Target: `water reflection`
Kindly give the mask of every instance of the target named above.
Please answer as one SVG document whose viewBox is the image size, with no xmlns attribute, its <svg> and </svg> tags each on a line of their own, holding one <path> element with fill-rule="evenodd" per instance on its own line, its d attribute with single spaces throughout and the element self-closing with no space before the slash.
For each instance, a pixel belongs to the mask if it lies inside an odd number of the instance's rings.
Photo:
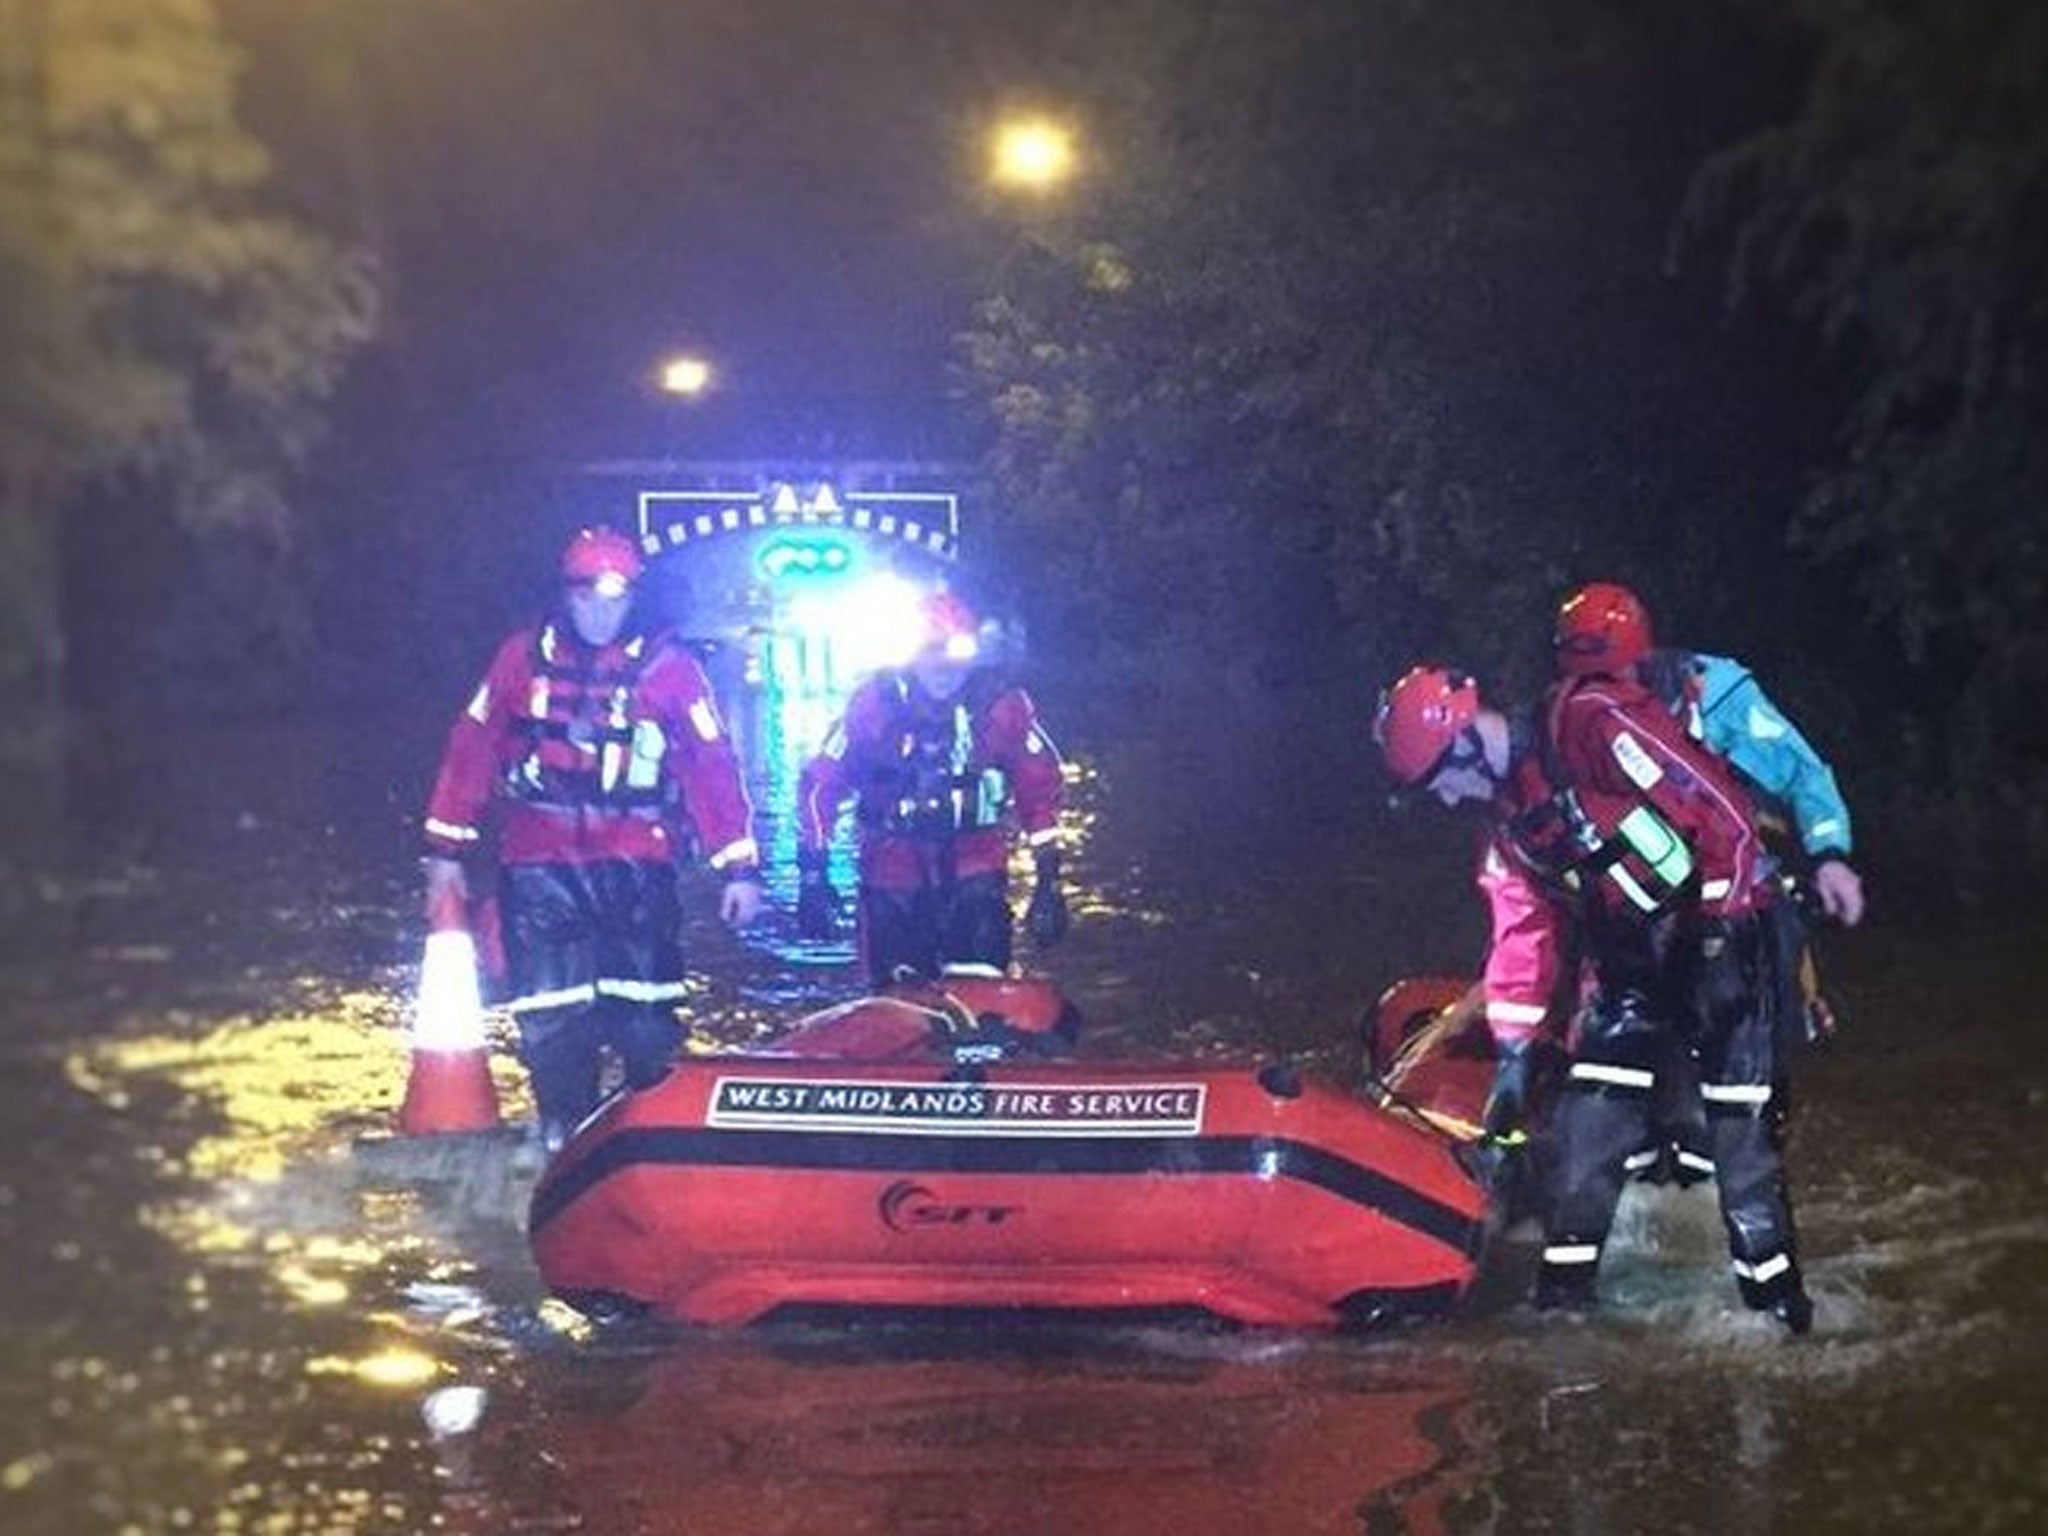
<svg viewBox="0 0 2048 1536">
<path fill-rule="evenodd" d="M 253 732 L 232 754 L 152 749 L 109 760 L 66 866 L 49 877 L 55 940 L 31 971 L 9 971 L 0 1091 L 0 1529 L 13 1536 L 194 1531 L 312 1533 L 731 1530 L 1509 1532 L 2035 1530 L 2045 1502 L 2039 1382 L 2048 1370 L 2048 1226 L 2040 1179 L 2039 933 L 1858 935 L 1838 972 L 1856 1004 L 1852 1031 L 1807 1077 L 1791 1153 L 1821 1326 L 1793 1348 L 1734 1310 L 1707 1197 L 1618 1256 L 1613 1310 L 1581 1325 L 1519 1309 L 1513 1277 L 1450 1326 L 1367 1346 L 1291 1341 L 1251 1354 L 1173 1329 L 1036 1349 L 905 1342 L 901 1334 L 670 1339 L 654 1353 L 623 1351 L 541 1300 L 520 1227 L 521 1175 L 508 1154 L 456 1185 L 364 1178 L 350 1143 L 385 1124 L 403 1086 L 416 791 L 397 769 L 362 795 L 361 729 L 330 733 Z M 1086 909 L 1052 967 L 1089 1013 L 1088 1049 L 1104 1053 L 1327 1051 L 1388 971 L 1468 959 L 1471 897 L 1442 833 L 1313 818 L 1215 824 L 1217 798 L 1253 807 L 1270 783 L 1270 736 L 1210 745 L 1247 759 L 1185 762 L 1195 732 L 1161 730 L 1084 756 L 1074 787 Z M 836 991 L 844 961 L 804 968 L 721 932 L 693 892 L 691 1019 L 714 1045 L 772 1029 L 799 997 Z M 441 723 L 367 743 L 424 776 Z M 503 1060 L 507 1107 L 519 1112 L 520 1073 Z M 349 764 L 322 781 L 291 766 Z"/>
<path fill-rule="evenodd" d="M 552 1361 L 534 1378 L 526 1409 L 489 1422 L 466 1459 L 472 1505 L 478 1484 L 505 1491 L 511 1508 L 532 1509 L 544 1481 L 549 1508 L 575 1529 L 611 1536 L 678 1530 L 770 1536 L 856 1532 L 1087 1533 L 1431 1532 L 1484 1530 L 1487 1435 L 1463 1367 L 1436 1357 L 1388 1363 L 1363 1352 L 1329 1351 L 1286 1361 L 1174 1358 L 1118 1332 L 1041 1333 L 1025 1348 L 914 1330 L 870 1336 L 688 1338 L 653 1355 Z"/>
</svg>

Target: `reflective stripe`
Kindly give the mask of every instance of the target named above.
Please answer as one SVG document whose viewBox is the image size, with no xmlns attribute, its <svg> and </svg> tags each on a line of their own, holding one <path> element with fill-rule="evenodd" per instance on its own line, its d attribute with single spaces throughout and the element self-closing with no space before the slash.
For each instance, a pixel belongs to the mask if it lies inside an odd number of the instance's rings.
<svg viewBox="0 0 2048 1536">
<path fill-rule="evenodd" d="M 1505 1000 L 1489 1000 L 1486 1005 L 1486 1016 L 1489 1022 L 1536 1025 L 1542 1023 L 1549 1013 L 1548 1008 L 1540 1004 L 1521 1003 Z"/>
<path fill-rule="evenodd" d="M 1647 1090 L 1654 1086 L 1656 1076 L 1652 1071 L 1597 1063 L 1573 1062 L 1568 1075 L 1575 1080 L 1595 1081 Z"/>
<path fill-rule="evenodd" d="M 752 864 L 758 862 L 758 846 L 752 837 L 744 837 L 728 844 L 710 856 L 709 862 L 714 869 L 722 869 L 729 864 Z"/>
<path fill-rule="evenodd" d="M 688 712 L 689 720 L 699 737 L 706 742 L 713 742 L 719 739 L 721 733 L 718 719 L 714 710 L 707 700 L 700 698 L 691 703 Z"/>
<path fill-rule="evenodd" d="M 1060 830 L 1055 826 L 1040 829 L 1028 834 L 1026 840 L 1028 845 L 1032 847 L 1038 847 L 1057 841 L 1060 836 Z"/>
<path fill-rule="evenodd" d="M 969 962 L 951 962 L 942 967 L 942 976 L 949 976 L 1000 979 L 1004 974 L 1001 968 L 990 964 Z"/>
<path fill-rule="evenodd" d="M 688 990 L 683 982 L 656 982 L 628 979 L 607 979 L 598 979 L 594 991 L 599 995 L 639 1002 L 653 1002 L 682 997 Z"/>
<path fill-rule="evenodd" d="M 1711 1158 L 1686 1150 L 1680 1150 L 1677 1155 L 1677 1160 L 1681 1165 L 1711 1175 L 1715 1170 L 1715 1163 Z"/>
<path fill-rule="evenodd" d="M 1702 900 L 1715 901 L 1725 899 L 1732 889 L 1732 881 L 1723 877 L 1722 879 L 1704 881 L 1701 888 Z"/>
<path fill-rule="evenodd" d="M 1807 831 L 1806 836 L 1809 841 L 1817 841 L 1840 833 L 1843 825 L 1839 819 L 1831 817 L 1814 823 Z"/>
<path fill-rule="evenodd" d="M 1710 1102 L 1751 1104 L 1760 1105 L 1767 1103 L 1771 1099 L 1772 1089 L 1768 1084 L 1703 1084 L 1700 1090 L 1702 1098 Z"/>
<path fill-rule="evenodd" d="M 424 823 L 424 831 L 429 835 L 450 841 L 465 842 L 478 840 L 480 833 L 477 828 L 445 822 L 429 816 Z"/>
<path fill-rule="evenodd" d="M 590 983 L 527 995 L 510 1001 L 506 1006 L 509 1012 L 516 1013 L 566 1006 L 594 1001 L 595 989 Z"/>
<path fill-rule="evenodd" d="M 1544 1247 L 1541 1257 L 1544 1263 L 1557 1265 L 1597 1263 L 1600 1251 L 1598 1244 L 1559 1244 Z"/>
<path fill-rule="evenodd" d="M 1616 733 L 1611 742 L 1612 754 L 1632 783 L 1647 792 L 1663 779 L 1663 771 L 1648 755 L 1630 732 L 1623 730 Z"/>
<path fill-rule="evenodd" d="M 1791 1269 L 1790 1255 L 1782 1252 L 1753 1265 L 1738 1259 L 1731 1261 L 1732 1269 L 1738 1276 L 1759 1283 L 1767 1282 Z"/>
<path fill-rule="evenodd" d="M 490 683 L 486 682 L 480 685 L 467 708 L 466 713 L 471 720 L 480 724 L 488 722 L 491 700 Z"/>
<path fill-rule="evenodd" d="M 1659 1157 L 1659 1153 L 1655 1148 L 1632 1154 L 1624 1160 L 1623 1166 L 1626 1171 L 1634 1172 L 1655 1164 Z"/>
<path fill-rule="evenodd" d="M 1606 873 L 1638 909 L 1645 912 L 1654 912 L 1660 904 L 1618 863 L 1607 868 Z"/>
</svg>

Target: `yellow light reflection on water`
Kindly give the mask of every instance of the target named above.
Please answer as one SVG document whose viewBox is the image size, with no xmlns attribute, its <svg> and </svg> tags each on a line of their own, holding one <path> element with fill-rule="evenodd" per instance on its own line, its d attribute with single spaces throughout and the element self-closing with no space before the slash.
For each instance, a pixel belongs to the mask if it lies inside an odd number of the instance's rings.
<svg viewBox="0 0 2048 1536">
<path fill-rule="evenodd" d="M 309 1360 L 305 1369 L 311 1375 L 347 1375 L 366 1385 L 379 1388 L 408 1389 L 420 1387 L 437 1379 L 442 1373 L 441 1362 L 423 1352 L 402 1346 L 393 1346 L 360 1358 L 325 1356 Z"/>
<path fill-rule="evenodd" d="M 82 1045 L 65 1062 L 73 1084 L 114 1109 L 159 1100 L 168 1085 L 185 1107 L 168 1119 L 156 1145 L 140 1145 L 137 1154 L 169 1174 L 197 1180 L 202 1190 L 174 1184 L 141 1212 L 147 1225 L 208 1266 L 185 1277 L 186 1306 L 197 1313 L 212 1310 L 209 1262 L 224 1256 L 252 1257 L 267 1268 L 274 1287 L 299 1308 L 328 1309 L 344 1306 L 362 1287 L 360 1279 L 427 1241 L 407 1214 L 417 1194 L 385 1196 L 358 1188 L 341 1153 L 356 1134 L 387 1130 L 406 1077 L 403 978 L 387 990 L 348 990 L 273 1017 L 232 1016 L 202 1028 L 188 1015 L 166 1015 L 162 1032 Z M 517 1066 L 507 1059 L 500 1096 L 511 1102 L 523 1098 Z M 312 983 L 299 983 L 292 995 L 301 999 L 314 995 Z"/>
</svg>

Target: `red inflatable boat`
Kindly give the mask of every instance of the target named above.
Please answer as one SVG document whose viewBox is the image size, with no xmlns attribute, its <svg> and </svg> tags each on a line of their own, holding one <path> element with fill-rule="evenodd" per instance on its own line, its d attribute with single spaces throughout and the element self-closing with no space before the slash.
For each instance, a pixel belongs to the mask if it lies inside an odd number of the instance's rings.
<svg viewBox="0 0 2048 1536">
<path fill-rule="evenodd" d="M 555 1293 L 585 1305 L 629 1303 L 697 1323 L 739 1324 L 791 1305 L 1109 1309 L 1189 1307 L 1254 1325 L 1323 1326 L 1447 1308 L 1473 1279 L 1486 1199 L 1440 1133 L 1275 1064 L 1261 1069 L 1079 1061 L 1067 1054 L 1074 1015 L 1043 982 L 949 978 L 944 990 L 867 999 L 806 1018 L 768 1052 L 686 1060 L 653 1089 L 617 1098 L 578 1131 L 537 1184 L 528 1225 L 540 1272 Z"/>
</svg>

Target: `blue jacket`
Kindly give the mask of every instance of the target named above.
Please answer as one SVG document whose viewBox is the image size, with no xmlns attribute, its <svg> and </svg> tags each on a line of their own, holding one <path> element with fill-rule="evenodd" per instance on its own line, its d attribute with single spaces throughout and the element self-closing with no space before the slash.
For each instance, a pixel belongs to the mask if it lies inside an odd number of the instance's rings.
<svg viewBox="0 0 2048 1536">
<path fill-rule="evenodd" d="M 1690 732 L 1729 763 L 1751 784 L 1782 804 L 1790 814 L 1803 847 L 1814 859 L 1848 858 L 1853 846 L 1850 814 L 1830 766 L 1766 694 L 1746 667 L 1734 659 L 1692 652 L 1684 658 L 1682 694 L 1673 703 Z"/>
</svg>

